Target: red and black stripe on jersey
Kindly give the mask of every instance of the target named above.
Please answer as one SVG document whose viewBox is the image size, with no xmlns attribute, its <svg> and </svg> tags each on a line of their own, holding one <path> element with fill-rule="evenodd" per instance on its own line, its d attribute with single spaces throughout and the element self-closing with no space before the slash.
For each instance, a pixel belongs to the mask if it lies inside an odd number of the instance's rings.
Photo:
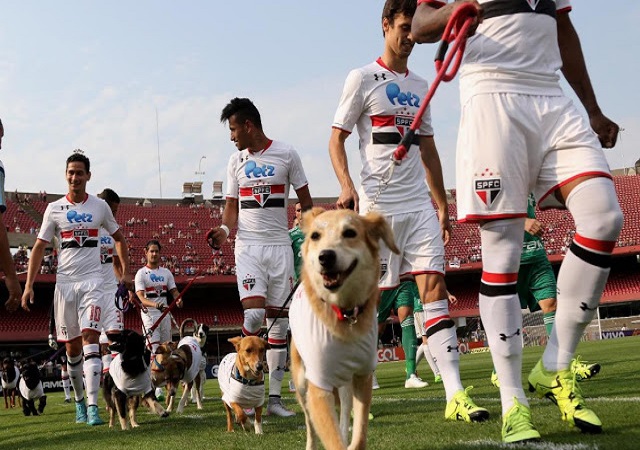
<svg viewBox="0 0 640 450">
<path fill-rule="evenodd" d="M 161 289 L 159 292 L 156 287 L 151 286 L 146 288 L 145 291 L 145 296 L 147 299 L 163 297 L 168 297 L 168 286 L 166 285 L 162 285 Z"/>
<path fill-rule="evenodd" d="M 61 249 L 76 248 L 94 248 L 98 246 L 99 242 L 98 233 L 99 235 L 99 229 L 94 229 L 81 228 L 65 231 L 61 231 Z"/>
<path fill-rule="evenodd" d="M 273 208 L 285 208 L 285 200 L 284 196 L 285 192 L 285 185 L 267 185 L 265 184 L 248 187 L 240 187 L 239 191 L 240 201 L 240 205 L 242 209 Z"/>
<path fill-rule="evenodd" d="M 482 4 L 484 20 L 500 16 L 524 13 L 544 14 L 556 18 L 556 3 L 552 0 L 538 0 L 537 2 L 533 2 L 526 0 L 492 0 Z"/>
<path fill-rule="evenodd" d="M 379 115 L 377 116 L 371 116 L 372 127 L 371 142 L 373 144 L 388 145 L 396 145 L 400 144 L 404 132 L 409 129 L 413 120 L 413 116 L 389 115 Z M 395 127 L 397 131 L 372 131 L 383 127 L 386 128 L 391 127 Z M 419 136 L 415 134 L 412 141 L 412 145 L 419 145 Z"/>
</svg>

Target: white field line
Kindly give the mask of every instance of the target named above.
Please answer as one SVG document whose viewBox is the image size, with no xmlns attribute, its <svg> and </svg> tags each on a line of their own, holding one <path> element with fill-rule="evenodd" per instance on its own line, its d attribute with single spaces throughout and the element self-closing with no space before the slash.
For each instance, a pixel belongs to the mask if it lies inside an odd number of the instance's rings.
<svg viewBox="0 0 640 450">
<path fill-rule="evenodd" d="M 580 443 L 576 444 L 566 444 L 550 442 L 530 442 L 528 443 L 522 443 L 517 445 L 518 450 L 519 449 L 550 450 L 598 450 L 598 446 L 594 444 L 584 444 Z M 490 446 L 494 448 L 514 449 L 514 444 L 507 444 L 499 441 L 487 440 L 477 440 L 475 441 L 460 441 L 460 444 L 464 444 L 465 447 L 469 448 Z"/>
<path fill-rule="evenodd" d="M 445 397 L 408 398 L 398 397 L 380 397 L 375 395 L 374 393 L 372 401 L 375 403 L 426 403 L 445 403 Z M 620 403 L 640 403 L 640 397 L 593 397 L 591 398 L 585 398 L 585 401 L 589 403 L 611 403 L 615 402 Z M 495 397 L 489 397 L 473 396 L 474 400 L 478 403 L 486 402 L 495 403 L 499 403 L 501 398 Z M 550 400 L 529 397 L 528 399 L 530 403 L 548 403 Z"/>
</svg>

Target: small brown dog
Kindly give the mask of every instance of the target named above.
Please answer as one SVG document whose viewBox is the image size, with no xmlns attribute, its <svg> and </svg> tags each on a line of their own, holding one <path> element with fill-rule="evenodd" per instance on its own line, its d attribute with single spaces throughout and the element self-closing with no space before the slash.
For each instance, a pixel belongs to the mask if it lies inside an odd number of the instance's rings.
<svg viewBox="0 0 640 450">
<path fill-rule="evenodd" d="M 303 216 L 302 227 L 306 237 L 302 247 L 303 268 L 302 273 L 302 286 L 294 295 L 289 315 L 292 335 L 291 350 L 292 377 L 296 386 L 296 395 L 305 415 L 307 431 L 307 449 L 316 449 L 317 436 L 327 450 L 347 449 L 349 416 L 353 406 L 353 435 L 349 449 L 364 449 L 366 445 L 368 420 L 372 394 L 372 376 L 377 360 L 377 334 L 376 307 L 379 295 L 378 282 L 380 276 L 379 243 L 380 238 L 393 251 L 397 253 L 392 231 L 383 216 L 372 212 L 363 217 L 349 210 L 324 211 L 320 208 L 314 208 Z M 337 417 L 335 399 L 336 394 L 340 399 L 340 422 Z"/>
<path fill-rule="evenodd" d="M 233 432 L 232 410 L 235 415 L 236 422 L 246 431 L 246 423 L 248 419 L 244 409 L 255 408 L 254 430 L 256 434 L 262 434 L 262 412 L 265 394 L 263 364 L 265 353 L 270 346 L 265 340 L 256 336 L 233 337 L 228 341 L 234 344 L 237 353 L 228 353 L 220 364 L 218 371 L 218 378 L 227 418 L 227 432 Z"/>
<path fill-rule="evenodd" d="M 198 341 L 192 336 L 184 336 L 177 345 L 170 342 L 162 344 L 156 349 L 154 362 L 152 366 L 152 380 L 156 388 L 166 384 L 168 393 L 167 400 L 167 411 L 172 413 L 174 400 L 178 387 L 182 383 L 183 391 L 177 409 L 177 413 L 182 413 L 188 401 L 188 395 L 194 385 L 198 411 L 203 409 L 200 393 L 200 385 L 201 381 L 200 370 L 202 355 Z"/>
</svg>

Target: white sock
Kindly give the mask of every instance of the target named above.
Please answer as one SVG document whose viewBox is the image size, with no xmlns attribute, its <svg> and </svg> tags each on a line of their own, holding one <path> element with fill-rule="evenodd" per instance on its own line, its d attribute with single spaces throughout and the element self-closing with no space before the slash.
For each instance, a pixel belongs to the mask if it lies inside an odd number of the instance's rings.
<svg viewBox="0 0 640 450">
<path fill-rule="evenodd" d="M 487 335 L 493 362 L 500 384 L 502 412 L 504 416 L 514 404 L 515 397 L 522 405 L 529 406 L 522 385 L 522 315 L 517 290 L 517 280 L 523 239 L 524 219 L 509 219 L 490 222 L 481 227 L 483 270 L 479 298 L 479 308 L 482 321 Z"/>
<path fill-rule="evenodd" d="M 99 344 L 89 344 L 83 346 L 84 356 L 84 376 L 86 385 L 87 405 L 97 405 L 98 401 L 98 396 L 100 385 L 100 381 L 102 370 L 102 363 L 99 352 Z"/>
<path fill-rule="evenodd" d="M 424 344 L 422 342 L 418 347 L 416 351 L 416 358 L 415 362 L 416 366 L 417 367 L 419 363 L 425 356 L 423 349 Z"/>
<path fill-rule="evenodd" d="M 429 346 L 428 344 L 423 344 L 423 351 L 426 359 L 431 369 L 434 374 L 434 376 L 436 376 L 440 375 L 440 371 L 438 365 L 437 366 L 437 361 L 432 355 L 430 351 Z"/>
<path fill-rule="evenodd" d="M 557 307 L 554 327 L 543 355 L 543 367 L 552 372 L 568 369 L 574 354 L 585 328 L 594 317 L 610 271 L 610 256 L 622 226 L 622 216 L 612 181 L 606 178 L 594 178 L 583 182 L 573 189 L 566 202 L 567 207 L 573 215 L 576 226 L 576 235 L 562 263 L 557 282 Z"/>
<path fill-rule="evenodd" d="M 423 305 L 426 319 L 425 327 L 432 353 L 437 358 L 445 390 L 447 402 L 451 400 L 457 391 L 463 390 L 459 372 L 459 353 L 457 343 L 455 324 L 449 315 L 448 304 L 448 300 L 445 299 L 427 303 Z"/>
<path fill-rule="evenodd" d="M 69 375 L 69 379 L 74 391 L 74 397 L 75 401 L 81 401 L 84 397 L 83 372 L 84 363 L 83 365 L 83 358 L 82 354 L 72 357 L 67 354 L 67 370 Z"/>
<path fill-rule="evenodd" d="M 62 386 L 64 391 L 65 397 L 65 399 L 69 399 L 71 398 L 70 391 L 71 385 L 68 372 L 67 370 L 62 370 L 61 373 Z"/>
<path fill-rule="evenodd" d="M 286 348 L 270 349 L 266 351 L 266 358 L 269 369 L 269 397 L 281 397 L 282 382 L 284 375 L 284 371 L 286 363 L 287 353 Z"/>
</svg>

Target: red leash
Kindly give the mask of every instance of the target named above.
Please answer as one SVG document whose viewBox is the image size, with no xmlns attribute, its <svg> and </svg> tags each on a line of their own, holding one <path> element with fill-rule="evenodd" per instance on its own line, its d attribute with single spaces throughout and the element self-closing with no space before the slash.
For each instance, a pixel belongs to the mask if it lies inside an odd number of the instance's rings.
<svg viewBox="0 0 640 450">
<path fill-rule="evenodd" d="M 465 49 L 468 31 L 472 24 L 474 18 L 477 14 L 476 8 L 471 4 L 462 4 L 452 14 L 444 30 L 442 39 L 435 58 L 435 66 L 437 73 L 427 93 L 423 102 L 415 116 L 409 130 L 404 136 L 399 145 L 394 152 L 392 159 L 395 165 L 399 165 L 402 159 L 404 159 L 410 147 L 416 132 L 420 125 L 422 117 L 434 94 L 441 81 L 448 82 L 454 78 L 460 66 Z M 447 71 L 455 57 L 455 62 L 450 71 Z M 450 42 L 454 42 L 449 53 L 448 51 Z"/>
<path fill-rule="evenodd" d="M 161 315 L 151 327 L 147 330 L 146 335 L 148 337 L 152 335 L 155 330 L 166 316 L 174 309 L 175 309 L 179 300 L 181 300 L 184 295 L 195 281 L 197 279 L 202 278 L 202 276 L 195 275 L 188 283 L 176 299 L 167 307 L 163 311 Z"/>
</svg>

